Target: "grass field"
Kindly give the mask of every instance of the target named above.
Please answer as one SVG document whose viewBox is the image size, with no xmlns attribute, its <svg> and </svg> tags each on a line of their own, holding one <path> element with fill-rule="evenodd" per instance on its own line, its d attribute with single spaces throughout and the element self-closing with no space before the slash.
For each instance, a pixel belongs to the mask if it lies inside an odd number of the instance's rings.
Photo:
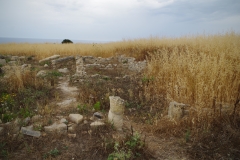
<svg viewBox="0 0 240 160">
<path fill-rule="evenodd" d="M 169 102 L 174 101 L 189 104 L 195 111 L 188 119 L 184 119 L 178 122 L 173 122 L 157 117 L 158 122 L 148 129 L 158 134 L 165 135 L 172 135 L 180 137 L 184 135 L 186 140 L 191 139 L 191 148 L 189 151 L 193 158 L 206 159 L 219 159 L 217 153 L 222 154 L 230 159 L 234 159 L 240 156 L 239 144 L 240 142 L 240 125 L 240 56 L 240 35 L 234 32 L 215 35 L 207 35 L 189 36 L 178 38 L 154 38 L 130 40 L 126 40 L 118 42 L 93 44 L 0 44 L 0 54 L 5 55 L 34 56 L 37 60 L 57 54 L 62 56 L 71 55 L 83 55 L 101 57 L 109 57 L 123 54 L 134 57 L 138 60 L 148 60 L 147 69 L 142 74 L 143 89 L 144 98 L 150 105 L 148 111 L 167 110 Z M 37 86 L 35 82 L 30 74 L 22 77 L 21 84 L 27 88 L 27 85 Z M 204 107 L 208 112 L 213 111 L 214 115 L 210 117 L 200 114 Z M 44 93 L 45 89 L 43 83 L 38 83 L 39 88 L 31 87 Z M 19 84 L 14 85 L 10 80 L 6 82 L 10 88 L 16 89 Z M 165 102 L 165 106 L 159 104 L 163 98 Z M 223 115 L 224 109 L 228 110 L 228 114 Z M 39 92 L 34 99 L 39 99 Z M 6 88 L 6 84 L 1 87 Z M 13 76 L 12 81 L 15 81 Z M 5 90 L 10 92 L 10 89 Z M 8 94 L 14 94 L 9 92 Z"/>
<path fill-rule="evenodd" d="M 212 35 L 208 36 L 208 35 L 191 36 L 178 38 L 161 38 L 163 39 L 156 38 L 129 40 L 118 42 L 99 44 L 0 44 L 0 54 L 35 56 L 38 60 L 55 54 L 64 55 L 90 55 L 104 57 L 108 57 L 116 55 L 124 54 L 135 57 L 139 60 L 148 59 L 149 62 L 146 74 L 147 78 L 154 79 L 152 83 L 151 95 L 155 95 L 164 94 L 167 99 L 186 103 L 200 107 L 212 107 L 213 100 L 219 103 L 225 103 L 234 104 L 238 97 L 240 86 L 240 35 L 235 33 L 225 33 L 227 34 Z"/>
</svg>

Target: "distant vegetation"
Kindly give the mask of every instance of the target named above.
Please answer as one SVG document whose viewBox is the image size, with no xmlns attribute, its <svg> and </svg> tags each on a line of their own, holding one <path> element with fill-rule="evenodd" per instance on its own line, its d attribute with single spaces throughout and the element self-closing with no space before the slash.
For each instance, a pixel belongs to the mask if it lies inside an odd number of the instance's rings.
<svg viewBox="0 0 240 160">
<path fill-rule="evenodd" d="M 72 41 L 68 39 L 64 39 L 62 42 L 62 44 L 69 43 L 74 43 Z"/>
</svg>

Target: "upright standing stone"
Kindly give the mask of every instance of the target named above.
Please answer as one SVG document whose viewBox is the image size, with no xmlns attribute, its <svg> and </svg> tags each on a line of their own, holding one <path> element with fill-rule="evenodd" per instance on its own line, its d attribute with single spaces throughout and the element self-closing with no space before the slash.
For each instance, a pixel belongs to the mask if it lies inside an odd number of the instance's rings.
<svg viewBox="0 0 240 160">
<path fill-rule="evenodd" d="M 169 118 L 177 120 L 181 119 L 185 114 L 185 110 L 187 106 L 188 108 L 188 105 L 181 103 L 180 103 L 173 101 L 174 102 L 170 102 L 169 106 L 168 113 Z"/>
<path fill-rule="evenodd" d="M 111 96 L 109 97 L 110 101 L 110 111 L 109 109 L 108 119 L 111 124 L 112 122 L 115 128 L 116 126 L 116 129 L 120 131 L 122 130 L 123 122 L 123 116 L 125 107 L 125 103 L 124 100 L 117 96 Z"/>
</svg>

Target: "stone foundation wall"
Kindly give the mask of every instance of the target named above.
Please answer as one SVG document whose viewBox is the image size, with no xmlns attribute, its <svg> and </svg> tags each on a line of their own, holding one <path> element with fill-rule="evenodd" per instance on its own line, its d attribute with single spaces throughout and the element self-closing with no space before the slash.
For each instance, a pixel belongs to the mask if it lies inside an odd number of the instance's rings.
<svg viewBox="0 0 240 160">
<path fill-rule="evenodd" d="M 140 62 L 135 61 L 135 58 L 131 57 L 120 56 L 116 57 L 105 58 L 88 56 L 80 56 L 76 57 L 76 76 L 83 77 L 88 75 L 89 76 L 96 75 L 94 74 L 100 73 L 106 75 L 110 71 L 119 72 L 119 74 L 132 73 L 139 73 L 143 70 L 144 70 L 147 64 L 147 61 L 138 61 Z M 125 73 L 122 72 L 124 71 Z"/>
</svg>

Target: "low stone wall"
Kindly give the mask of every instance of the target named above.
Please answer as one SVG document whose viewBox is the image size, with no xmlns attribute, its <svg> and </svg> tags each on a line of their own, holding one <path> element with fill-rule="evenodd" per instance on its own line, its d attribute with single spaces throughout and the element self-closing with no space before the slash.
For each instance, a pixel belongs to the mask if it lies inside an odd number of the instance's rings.
<svg viewBox="0 0 240 160">
<path fill-rule="evenodd" d="M 70 70 L 75 70 L 76 63 L 75 58 L 74 56 L 69 56 L 67 57 L 59 58 L 51 61 L 52 65 L 54 69 L 64 68 L 68 68 Z"/>
<path fill-rule="evenodd" d="M 139 73 L 143 70 L 144 70 L 147 64 L 147 61 L 138 61 L 140 62 L 135 61 L 135 58 L 131 57 L 120 56 L 107 58 L 96 57 L 88 56 L 79 56 L 77 57 L 76 58 L 76 76 L 83 77 L 88 75 L 89 76 L 97 74 L 95 73 L 97 72 L 101 72 L 103 74 L 107 74 L 107 72 L 112 71 L 110 70 L 117 72 L 122 72 L 123 69 L 125 72 L 134 73 Z M 93 70 L 97 71 L 94 73 Z"/>
</svg>

